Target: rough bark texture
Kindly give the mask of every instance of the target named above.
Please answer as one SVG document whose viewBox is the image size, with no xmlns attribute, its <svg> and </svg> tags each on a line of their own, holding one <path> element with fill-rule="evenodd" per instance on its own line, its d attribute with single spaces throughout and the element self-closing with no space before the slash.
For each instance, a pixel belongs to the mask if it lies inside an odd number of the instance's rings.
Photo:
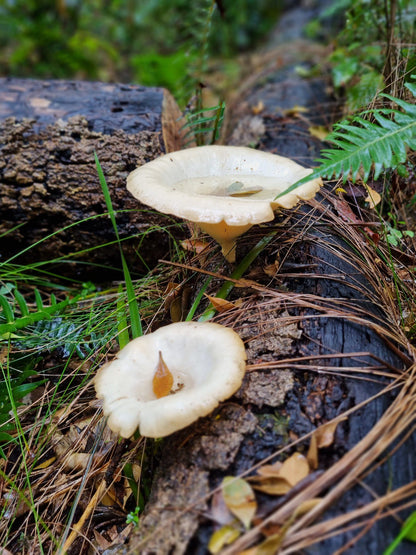
<svg viewBox="0 0 416 555">
<path fill-rule="evenodd" d="M 100 160 L 109 188 L 114 209 L 124 211 L 116 216 L 121 238 L 144 233 L 153 226 L 167 225 L 174 220 L 144 209 L 126 190 L 126 176 L 136 167 L 176 147 L 175 126 L 177 107 L 167 91 L 130 85 L 61 81 L 43 81 L 0 78 L 0 234 L 5 234 L 0 240 L 0 248 L 4 258 L 14 254 L 59 230 L 67 228 L 30 250 L 25 257 L 19 257 L 19 262 L 26 260 L 49 260 L 62 257 L 114 241 L 114 232 L 108 217 L 95 217 L 107 212 L 94 161 L 94 151 Z M 156 231 L 142 243 L 140 254 L 150 266 L 167 252 L 169 244 L 166 233 Z M 119 267 L 119 253 L 117 244 L 72 257 L 83 262 Z M 134 251 L 140 242 L 137 237 L 125 244 L 126 255 L 136 267 L 139 260 Z M 81 265 L 71 268 L 66 264 L 65 273 L 89 275 Z M 8 237 L 7 231 L 18 225 L 22 225 Z M 96 276 L 106 279 L 102 272 Z"/>
</svg>

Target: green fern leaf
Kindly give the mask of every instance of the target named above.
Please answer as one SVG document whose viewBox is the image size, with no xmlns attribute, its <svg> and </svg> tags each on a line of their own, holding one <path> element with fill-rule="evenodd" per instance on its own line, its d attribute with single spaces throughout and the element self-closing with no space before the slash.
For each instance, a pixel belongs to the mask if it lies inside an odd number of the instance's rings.
<svg viewBox="0 0 416 555">
<path fill-rule="evenodd" d="M 17 290 L 14 291 L 15 298 L 17 302 L 21 312 L 22 317 L 23 316 L 28 316 L 29 314 L 29 309 L 27 304 L 22 294 Z"/>
<path fill-rule="evenodd" d="M 36 305 L 38 311 L 42 311 L 44 307 L 42 299 L 40 293 L 36 288 L 34 291 L 35 295 L 35 299 Z"/>
<path fill-rule="evenodd" d="M 401 107 L 408 108 L 406 112 L 379 110 L 374 112 L 375 123 L 369 122 L 358 116 L 351 121 L 356 125 L 340 123 L 336 125 L 334 131 L 328 136 L 327 140 L 339 148 L 322 150 L 322 158 L 317 160 L 322 164 L 314 173 L 318 172 L 320 176 L 329 178 L 333 177 L 338 178 L 342 175 L 344 183 L 350 173 L 354 179 L 359 170 L 363 169 L 363 180 L 367 179 L 374 163 L 375 169 L 374 177 L 377 178 L 383 168 L 385 169 L 396 166 L 400 163 L 405 162 L 407 157 L 406 146 L 412 148 L 416 139 L 416 120 L 414 112 L 416 107 L 404 102 L 400 102 Z M 387 112 L 393 115 L 393 119 L 386 118 Z"/>
<path fill-rule="evenodd" d="M 277 196 L 277 198 L 291 192 L 304 183 L 312 179 L 320 177 L 339 179 L 341 175 L 344 183 L 349 176 L 354 180 L 361 169 L 361 176 L 365 181 L 373 169 L 376 180 L 383 169 L 393 168 L 406 161 L 407 157 L 407 147 L 416 151 L 416 105 L 393 97 L 387 94 L 380 95 L 396 103 L 403 110 L 380 109 L 367 112 L 373 115 L 375 122 L 368 121 L 361 116 L 356 116 L 350 121 L 342 121 L 334 125 L 334 131 L 325 139 L 337 148 L 324 149 L 320 152 L 322 157 L 316 160 L 320 165 L 311 174 L 295 183 Z M 412 83 L 404 85 L 416 96 L 416 85 Z"/>
<path fill-rule="evenodd" d="M 35 312 L 24 314 L 20 317 L 15 319 L 12 307 L 4 296 L 0 296 L 0 305 L 3 311 L 0 315 L 3 315 L 6 321 L 5 323 L 0 323 L 0 339 L 4 339 L 9 337 L 9 334 L 13 334 L 18 330 L 22 329 L 39 321 L 51 319 L 54 314 L 63 312 L 67 306 L 75 304 L 84 297 L 82 293 L 74 297 L 66 299 L 58 303 L 55 296 L 51 295 L 51 306 L 42 306 L 42 309 Z"/>
<path fill-rule="evenodd" d="M 13 322 L 14 318 L 13 308 L 12 307 L 6 297 L 2 295 L 0 295 L 0 306 L 2 310 L 2 313 L 7 323 L 12 322 Z"/>
</svg>

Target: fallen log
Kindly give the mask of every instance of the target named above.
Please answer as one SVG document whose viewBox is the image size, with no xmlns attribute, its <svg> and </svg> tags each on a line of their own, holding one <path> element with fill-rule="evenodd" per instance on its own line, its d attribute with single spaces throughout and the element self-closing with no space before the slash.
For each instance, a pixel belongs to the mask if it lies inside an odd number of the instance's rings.
<svg viewBox="0 0 416 555">
<path fill-rule="evenodd" d="M 161 88 L 149 88 L 133 85 L 70 81 L 44 81 L 8 78 L 1 78 L 0 84 L 0 250 L 4 260 L 33 245 L 27 253 L 14 261 L 25 262 L 63 258 L 74 262 L 72 267 L 67 263 L 62 273 L 104 280 L 101 268 L 96 276 L 91 265 L 85 272 L 85 264 L 119 267 L 120 254 L 117 245 L 107 245 L 116 239 L 109 217 L 99 217 L 107 211 L 94 160 L 95 151 L 106 178 L 117 219 L 120 238 L 136 237 L 124 243 L 125 255 L 136 269 L 144 269 L 143 262 L 151 266 L 169 250 L 169 238 L 160 227 L 173 225 L 174 220 L 145 209 L 126 191 L 125 181 L 128 173 L 136 167 L 160 155 L 178 148 L 180 135 L 179 109 L 169 92 Z M 154 232 L 140 246 L 140 260 L 135 251 L 139 244 L 138 234 L 145 234 L 154 228 Z M 52 233 L 52 239 L 43 240 Z"/>
</svg>

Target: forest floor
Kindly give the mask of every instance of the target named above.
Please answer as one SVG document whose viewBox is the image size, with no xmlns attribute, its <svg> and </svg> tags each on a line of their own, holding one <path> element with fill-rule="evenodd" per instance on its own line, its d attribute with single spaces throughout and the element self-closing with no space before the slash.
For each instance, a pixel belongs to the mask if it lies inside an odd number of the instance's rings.
<svg viewBox="0 0 416 555">
<path fill-rule="evenodd" d="M 193 319 L 198 321 L 225 282 L 230 284 L 226 302 L 218 301 L 211 321 L 230 327 L 245 341 L 248 369 L 241 389 L 208 416 L 166 438 L 152 440 L 137 435 L 123 441 L 106 427 L 100 403 L 95 397 L 93 378 L 98 367 L 117 353 L 114 325 L 120 306 L 119 282 L 107 285 L 97 294 L 87 293 L 56 326 L 61 330 L 59 338 L 52 328 L 35 328 L 35 332 L 61 342 L 61 350 L 45 349 L 36 367 L 36 388 L 29 389 L 22 405 L 12 407 L 19 426 L 12 442 L 6 442 L 1 466 L 2 514 L 0 529 L 4 555 L 22 553 L 126 554 L 130 553 L 249 554 L 296 553 L 381 553 L 394 541 L 416 502 L 415 435 L 416 405 L 415 290 L 416 244 L 410 235 L 397 235 L 399 229 L 416 230 L 412 201 L 416 194 L 415 176 L 410 164 L 407 177 L 391 176 L 383 206 L 372 207 L 365 184 L 327 182 L 317 198 L 291 211 L 281 210 L 272 223 L 254 227 L 238 241 L 236 265 L 229 265 L 206 235 L 180 245 L 180 256 L 165 257 L 145 278 L 134 281 L 135 291 L 143 306 L 142 323 L 146 333 L 186 316 L 194 305 Z M 335 100 L 325 73 L 325 47 L 294 36 L 289 50 L 286 43 L 252 56 L 237 90 L 230 94 L 228 119 L 224 129 L 225 144 L 242 144 L 289 157 L 304 165 L 312 165 L 323 144 L 323 131 L 339 117 L 342 106 Z M 102 341 L 91 333 L 72 352 L 64 340 L 86 319 L 100 319 Z M 298 66 L 313 67 L 321 60 L 322 74 L 300 76 Z M 367 184 L 382 196 L 388 185 L 381 180 Z M 410 554 L 414 548 L 410 542 L 402 542 L 395 553 Z M 0 353 L 3 368 L 12 353 L 7 342 Z M 382 213 L 392 212 L 397 226 L 386 225 Z M 242 276 L 237 271 L 247 255 L 252 261 Z M 388 235 L 396 233 L 397 244 Z"/>
</svg>

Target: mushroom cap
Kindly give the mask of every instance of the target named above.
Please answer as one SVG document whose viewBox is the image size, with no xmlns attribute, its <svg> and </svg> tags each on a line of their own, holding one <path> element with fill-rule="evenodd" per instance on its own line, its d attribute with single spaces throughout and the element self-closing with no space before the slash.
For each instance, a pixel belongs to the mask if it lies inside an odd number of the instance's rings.
<svg viewBox="0 0 416 555">
<path fill-rule="evenodd" d="M 118 353 L 115 359 L 101 368 L 95 378 L 95 388 L 98 397 L 103 399 L 103 410 L 108 419 L 109 428 L 127 439 L 139 428 L 141 436 L 150 437 L 163 437 L 187 426 L 199 418 L 208 414 L 223 400 L 231 396 L 240 387 L 245 371 L 246 356 L 243 342 L 233 330 L 215 323 L 201 322 L 180 322 L 163 327 L 154 332 L 131 341 Z M 157 398 L 153 390 L 153 380 L 160 352 L 174 380 L 173 391 L 178 390 L 162 398 Z"/>
<path fill-rule="evenodd" d="M 161 212 L 171 214 L 191 221 L 211 224 L 222 222 L 235 226 L 251 225 L 273 220 L 275 209 L 279 207 L 292 208 L 300 199 L 307 200 L 314 196 L 322 184 L 321 179 L 314 179 L 300 186 L 292 192 L 275 200 L 276 196 L 298 180 L 308 175 L 312 170 L 301 166 L 287 158 L 245 147 L 225 146 L 214 145 L 191 148 L 164 155 L 134 170 L 127 178 L 127 189 L 143 203 L 152 207 Z M 245 191 L 249 192 L 247 196 L 229 196 L 234 194 L 241 195 Z"/>
</svg>

